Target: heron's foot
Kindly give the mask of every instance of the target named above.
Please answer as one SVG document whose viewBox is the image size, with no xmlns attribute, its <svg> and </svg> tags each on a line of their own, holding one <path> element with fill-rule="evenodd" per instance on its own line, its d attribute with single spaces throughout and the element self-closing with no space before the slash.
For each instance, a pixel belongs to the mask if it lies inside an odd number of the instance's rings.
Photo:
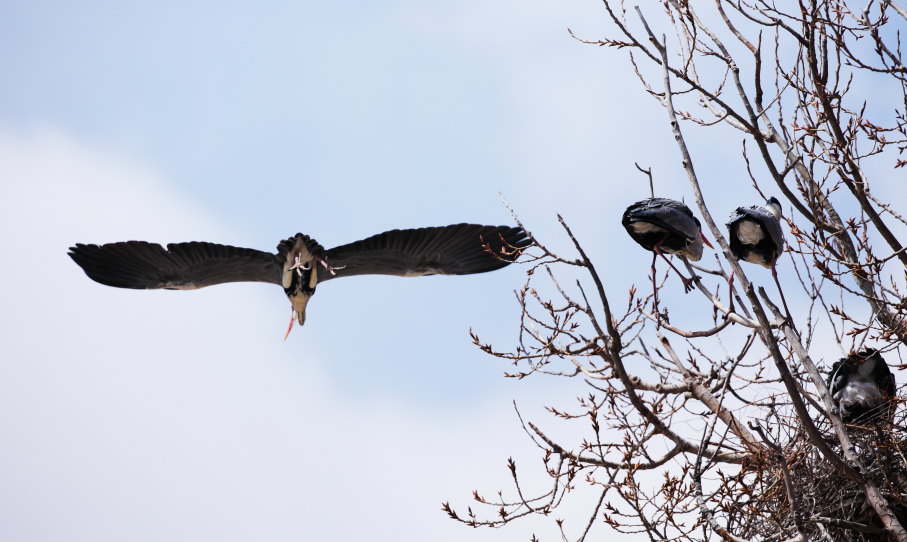
<svg viewBox="0 0 907 542">
<path fill-rule="evenodd" d="M 325 259 L 320 258 L 316 258 L 319 263 L 333 276 L 336 275 L 336 271 L 346 268 L 346 266 L 342 266 L 336 267 L 329 265 Z"/>
<path fill-rule="evenodd" d="M 667 324 L 670 324 L 670 320 L 668 310 L 669 309 L 665 308 L 663 309 L 662 309 L 657 313 L 656 314 L 659 321 L 662 321 Z"/>
<path fill-rule="evenodd" d="M 312 266 L 311 261 L 303 262 L 300 255 L 297 253 L 294 259 L 294 264 L 290 267 L 290 271 L 295 270 L 300 277 L 302 277 L 304 271 L 310 270 Z"/>
<path fill-rule="evenodd" d="M 688 293 L 694 289 L 694 285 L 695 281 L 702 279 L 700 276 L 695 276 L 688 278 L 681 276 L 681 279 L 683 283 L 685 293 Z"/>
</svg>

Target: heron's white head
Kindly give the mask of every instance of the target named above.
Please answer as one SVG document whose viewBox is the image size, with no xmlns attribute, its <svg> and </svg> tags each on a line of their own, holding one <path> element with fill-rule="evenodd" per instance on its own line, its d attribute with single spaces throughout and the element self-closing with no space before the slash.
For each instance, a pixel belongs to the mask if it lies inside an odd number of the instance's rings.
<svg viewBox="0 0 907 542">
<path fill-rule="evenodd" d="M 306 307 L 311 296 L 311 294 L 301 292 L 295 295 L 288 295 L 291 302 L 292 308 L 291 316 L 284 338 L 286 340 L 292 329 L 294 321 L 298 321 L 300 326 L 304 325 L 306 314 Z"/>
<path fill-rule="evenodd" d="M 770 197 L 766 202 L 765 208 L 777 219 L 781 219 L 782 208 L 780 202 L 774 197 Z"/>
</svg>

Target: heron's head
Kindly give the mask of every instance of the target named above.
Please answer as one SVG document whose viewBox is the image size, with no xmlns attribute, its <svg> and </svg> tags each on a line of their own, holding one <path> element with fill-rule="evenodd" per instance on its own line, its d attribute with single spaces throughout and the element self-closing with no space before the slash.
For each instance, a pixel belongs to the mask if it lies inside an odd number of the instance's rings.
<svg viewBox="0 0 907 542">
<path fill-rule="evenodd" d="M 781 215 L 782 209 L 781 205 L 778 199 L 774 197 L 770 197 L 766 202 L 765 208 L 777 219 L 780 219 Z"/>
<path fill-rule="evenodd" d="M 714 250 L 713 246 L 705 235 L 701 232 L 701 223 L 697 218 L 692 217 L 693 220 L 699 233 L 699 238 L 688 238 L 687 245 L 687 249 L 685 255 L 690 261 L 698 261 L 701 259 L 703 252 L 703 244 Z"/>
<path fill-rule="evenodd" d="M 317 282 L 317 270 L 314 263 L 310 263 L 309 268 L 298 274 L 294 272 L 291 281 L 291 286 L 285 289 L 286 294 L 291 303 L 293 312 L 284 338 L 286 340 L 293 326 L 294 317 L 300 326 L 304 325 L 306 316 L 306 308 L 309 301 L 315 291 L 315 285 Z"/>
<path fill-rule="evenodd" d="M 294 316 L 299 325 L 304 325 L 306 314 L 306 306 L 311 298 L 311 294 L 300 293 L 288 298 L 290 299 Z"/>
<path fill-rule="evenodd" d="M 686 250 L 681 253 L 681 254 L 691 261 L 699 261 L 702 257 L 703 252 L 704 236 L 700 235 L 700 239 L 692 239 L 687 241 Z"/>
</svg>

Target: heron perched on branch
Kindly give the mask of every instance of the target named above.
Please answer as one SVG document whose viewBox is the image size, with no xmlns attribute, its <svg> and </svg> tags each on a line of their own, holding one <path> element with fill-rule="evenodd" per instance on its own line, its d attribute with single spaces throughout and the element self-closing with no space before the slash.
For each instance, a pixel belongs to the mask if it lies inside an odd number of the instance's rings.
<svg viewBox="0 0 907 542">
<path fill-rule="evenodd" d="M 660 255 L 680 277 L 686 293 L 692 290 L 695 278 L 686 278 L 664 254 L 674 254 L 692 261 L 701 260 L 704 244 L 712 248 L 711 244 L 701 231 L 700 223 L 689 208 L 681 202 L 665 198 L 656 198 L 652 197 L 635 203 L 627 208 L 622 218 L 622 224 L 633 239 L 644 248 L 653 252 L 652 273 L 654 283 L 655 267 L 655 258 Z"/>
<path fill-rule="evenodd" d="M 771 196 L 763 206 L 738 207 L 730 216 L 727 225 L 729 232 L 731 252 L 737 259 L 762 266 L 770 269 L 779 291 L 788 318 L 790 318 L 790 313 L 777 276 L 776 264 L 783 251 L 785 243 L 780 219 L 782 209 L 779 201 Z M 732 272 L 729 282 L 734 281 Z"/>
<path fill-rule="evenodd" d="M 526 233 L 518 227 L 458 224 L 449 226 L 387 231 L 359 241 L 325 250 L 317 241 L 301 233 L 280 242 L 275 253 L 206 242 L 171 243 L 165 248 L 158 244 L 141 241 L 128 241 L 99 245 L 79 243 L 70 248 L 69 255 L 93 281 L 120 288 L 189 290 L 229 282 L 264 282 L 281 286 L 291 303 L 293 312 L 284 338 L 292 329 L 294 316 L 300 325 L 304 324 L 306 307 L 318 284 L 335 278 L 367 274 L 397 275 L 407 277 L 427 275 L 465 275 L 495 270 L 510 264 L 531 241 Z"/>
</svg>

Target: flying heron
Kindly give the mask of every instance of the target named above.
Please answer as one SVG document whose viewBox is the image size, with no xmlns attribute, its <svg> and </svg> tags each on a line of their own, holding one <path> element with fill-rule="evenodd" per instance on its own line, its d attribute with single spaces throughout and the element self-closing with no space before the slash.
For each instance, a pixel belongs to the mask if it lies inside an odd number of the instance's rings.
<svg viewBox="0 0 907 542">
<path fill-rule="evenodd" d="M 301 233 L 280 242 L 275 253 L 206 242 L 170 243 L 166 249 L 159 244 L 142 241 L 118 242 L 100 245 L 78 243 L 69 249 L 69 255 L 95 282 L 119 288 L 190 290 L 228 282 L 265 282 L 281 286 L 291 303 L 293 312 L 284 339 L 289 335 L 295 318 L 300 325 L 304 324 L 307 303 L 320 283 L 336 278 L 367 274 L 392 275 L 407 277 L 430 275 L 461 275 L 488 272 L 510 264 L 531 241 L 526 233 L 518 227 L 465 224 L 387 231 L 362 240 L 325 250 L 317 241 Z"/>
</svg>

